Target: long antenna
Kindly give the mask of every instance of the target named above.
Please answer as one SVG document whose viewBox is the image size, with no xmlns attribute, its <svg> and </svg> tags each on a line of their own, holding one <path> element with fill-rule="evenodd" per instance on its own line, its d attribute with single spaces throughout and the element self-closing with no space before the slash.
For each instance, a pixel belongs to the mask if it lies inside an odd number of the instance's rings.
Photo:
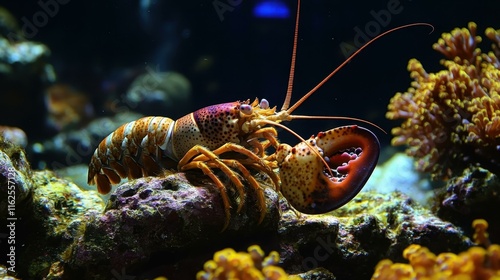
<svg viewBox="0 0 500 280">
<path fill-rule="evenodd" d="M 301 119 L 312 119 L 319 120 L 317 119 L 330 120 L 350 120 L 354 121 L 361 122 L 371 125 L 382 131 L 383 133 L 387 134 L 387 133 L 384 129 L 372 122 L 362 119 L 353 117 L 339 116 L 322 116 L 302 115 L 290 115 L 289 118 L 290 120 Z"/>
<path fill-rule="evenodd" d="M 319 83 L 301 98 L 291 107 L 288 110 L 289 115 L 296 109 L 311 95 L 315 92 L 334 75 L 341 69 L 357 55 L 368 46 L 375 41 L 384 36 L 395 31 L 406 28 L 414 26 L 428 26 L 432 28 L 431 33 L 434 29 L 433 25 L 426 23 L 413 23 L 394 28 L 384 32 L 375 37 L 361 47 L 351 55 Z M 288 92 L 287 97 L 288 99 Z"/>
<path fill-rule="evenodd" d="M 296 59 L 298 36 L 299 21 L 300 9 L 300 0 L 298 0 L 296 16 L 295 25 L 294 37 L 292 54 L 290 70 L 289 78 L 286 97 L 283 105 L 281 109 L 282 110 L 287 110 L 290 104 L 293 87 L 294 74 L 295 70 Z"/>
</svg>

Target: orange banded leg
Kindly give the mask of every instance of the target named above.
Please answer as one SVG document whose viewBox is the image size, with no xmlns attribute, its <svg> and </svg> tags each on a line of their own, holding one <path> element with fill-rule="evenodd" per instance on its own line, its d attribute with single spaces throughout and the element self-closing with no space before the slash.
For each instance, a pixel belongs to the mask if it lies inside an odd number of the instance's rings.
<svg viewBox="0 0 500 280">
<path fill-rule="evenodd" d="M 261 158 L 249 150 L 237 144 L 233 143 L 227 143 L 211 152 L 218 156 L 226 152 L 235 152 L 246 156 L 248 158 L 237 160 L 246 166 L 251 165 L 255 169 L 263 172 L 267 174 L 272 180 L 276 190 L 279 192 L 280 186 L 280 180 L 277 174 L 273 170 L 273 168 L 277 168 L 277 164 L 274 158 L 272 161 L 265 160 Z M 192 161 L 208 161 L 208 159 L 205 155 L 201 154 L 192 159 Z"/>
<path fill-rule="evenodd" d="M 272 170 L 269 163 L 265 161 L 260 157 L 251 151 L 240 145 L 233 143 L 227 143 L 222 146 L 211 152 L 217 156 L 217 157 L 222 154 L 228 152 L 233 152 L 238 153 L 247 157 L 248 158 L 240 161 L 241 162 L 253 162 L 261 166 L 266 169 L 265 173 L 272 172 Z M 208 161 L 209 159 L 205 154 L 201 154 L 191 159 L 191 161 Z M 186 159 L 186 155 L 179 163 L 179 167 L 185 158 Z M 202 147 L 207 150 L 209 149 Z"/>
<path fill-rule="evenodd" d="M 213 166 L 221 170 L 225 174 L 226 174 L 236 187 L 239 193 L 241 199 L 237 211 L 239 212 L 243 206 L 245 197 L 244 192 L 244 188 L 243 184 L 235 172 L 231 170 L 228 166 L 219 159 L 218 155 L 206 148 L 200 145 L 196 145 L 188 151 L 178 164 L 178 169 L 181 171 L 185 171 L 191 169 L 195 169 L 199 168 L 197 163 L 202 162 L 208 162 Z M 197 159 L 199 154 L 205 156 L 202 161 Z M 190 161 L 188 160 L 196 156 L 196 158 Z"/>
<path fill-rule="evenodd" d="M 242 175 L 249 184 L 255 191 L 257 195 L 257 199 L 259 206 L 260 213 L 259 224 L 262 222 L 265 216 L 266 212 L 266 203 L 263 190 L 262 189 L 259 184 L 256 180 L 250 173 L 246 167 L 237 160 L 227 159 L 222 159 L 223 162 L 227 165 L 239 170 L 242 174 Z"/>
<path fill-rule="evenodd" d="M 272 160 L 266 160 L 261 158 L 249 150 L 237 144 L 233 143 L 227 143 L 212 152 L 217 156 L 226 152 L 235 152 L 243 155 L 247 157 L 247 159 L 238 159 L 239 162 L 246 166 L 251 166 L 255 169 L 263 172 L 269 176 L 275 185 L 275 189 L 279 192 L 280 186 L 280 180 L 277 174 L 272 170 L 278 167 L 274 156 L 269 156 Z M 205 162 L 209 160 L 204 154 L 201 154 L 192 159 L 192 161 L 205 161 Z"/>
<path fill-rule="evenodd" d="M 222 198 L 223 204 L 225 210 L 226 220 L 223 227 L 221 231 L 225 230 L 229 224 L 231 215 L 230 212 L 230 206 L 229 199 L 227 193 L 226 187 L 224 185 L 220 180 L 213 172 L 208 165 L 203 162 L 196 161 L 198 162 L 192 162 L 186 165 L 185 164 L 186 169 L 201 169 L 203 173 L 209 177 L 210 177 L 217 187 L 218 188 Z"/>
<path fill-rule="evenodd" d="M 279 192 L 280 188 L 280 180 L 279 176 L 271 169 L 278 167 L 274 167 L 275 163 L 270 162 L 263 166 L 257 163 L 253 162 L 248 162 L 245 160 L 239 160 L 239 162 L 243 164 L 243 165 L 265 173 L 265 174 L 269 176 L 272 181 L 276 191 Z"/>
</svg>

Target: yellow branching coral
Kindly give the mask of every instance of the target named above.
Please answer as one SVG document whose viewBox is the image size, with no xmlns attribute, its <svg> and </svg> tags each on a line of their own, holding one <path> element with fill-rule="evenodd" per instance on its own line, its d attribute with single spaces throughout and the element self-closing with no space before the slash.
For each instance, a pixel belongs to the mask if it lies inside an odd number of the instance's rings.
<svg viewBox="0 0 500 280">
<path fill-rule="evenodd" d="M 475 279 L 481 280 L 484 279 L 500 279 L 500 245 L 495 244 L 489 245 L 486 249 L 481 247 L 473 247 L 468 250 L 457 255 L 452 253 L 442 253 L 437 256 L 431 252 L 426 248 L 414 243 L 404 250 L 403 254 L 404 258 L 408 260 L 409 264 L 394 263 L 389 260 L 379 261 L 371 280 L 398 279 Z M 486 231 L 488 224 L 483 220 L 474 220 L 473 225 L 476 232 L 474 236 L 475 242 L 479 244 L 486 244 L 487 235 Z"/>
<path fill-rule="evenodd" d="M 458 174 L 470 164 L 478 164 L 496 173 L 500 172 L 500 55 L 500 30 L 486 29 L 486 35 L 493 43 L 493 51 L 486 54 L 476 47 L 482 40 L 480 36 L 476 36 L 476 23 L 469 23 L 468 28 L 457 29 L 443 35 L 433 47 L 447 58 L 440 63 L 448 69 L 435 73 L 427 73 L 420 62 L 414 58 L 409 61 L 408 68 L 414 80 L 406 93 L 398 93 L 391 99 L 386 117 L 394 120 L 399 119 L 403 120 L 402 125 L 393 129 L 393 145 L 408 145 L 407 153 L 417 159 L 417 170 L 431 172 L 434 178 L 446 178 Z"/>
<path fill-rule="evenodd" d="M 242 252 L 235 252 L 233 249 L 229 248 L 216 252 L 213 259 L 206 262 L 204 266 L 204 271 L 198 272 L 197 277 L 198 280 L 223 280 L 227 279 L 254 280 L 269 280 L 277 280 L 288 279 L 288 276 L 283 269 L 275 265 L 279 262 L 279 254 L 273 250 L 266 258 L 261 248 L 257 245 L 253 245 L 248 248 L 248 253 Z"/>
</svg>

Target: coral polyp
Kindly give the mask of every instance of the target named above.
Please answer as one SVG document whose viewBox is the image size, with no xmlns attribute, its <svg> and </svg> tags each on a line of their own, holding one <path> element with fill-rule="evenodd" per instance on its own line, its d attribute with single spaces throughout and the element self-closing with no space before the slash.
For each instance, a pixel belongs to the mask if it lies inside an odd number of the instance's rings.
<svg viewBox="0 0 500 280">
<path fill-rule="evenodd" d="M 496 244 L 489 244 L 486 231 L 488 224 L 485 220 L 479 219 L 472 222 L 475 229 L 474 239 L 476 243 L 487 247 L 473 247 L 457 255 L 449 252 L 442 253 L 437 256 L 425 247 L 415 244 L 413 244 L 406 248 L 403 253 L 404 258 L 408 260 L 410 264 L 394 263 L 387 259 L 379 262 L 375 270 L 372 280 L 393 279 L 499 279 L 500 275 L 500 245 Z"/>
<path fill-rule="evenodd" d="M 500 64 L 499 60 L 500 30 L 486 29 L 486 36 L 493 41 L 493 52 L 483 53 L 477 46 L 483 39 L 476 35 L 477 24 L 470 22 L 468 28 L 456 29 L 449 33 L 445 33 L 433 47 L 447 57 L 440 63 L 447 68 L 437 73 L 428 73 L 417 59 L 411 59 L 408 64 L 408 68 L 414 80 L 406 93 L 398 93 L 391 99 L 386 117 L 393 120 L 403 120 L 402 125 L 393 129 L 392 145 L 408 145 L 407 153 L 417 159 L 417 170 L 431 173 L 436 178 L 447 178 L 461 173 L 464 168 L 470 165 L 479 165 L 495 173 L 500 172 L 500 107 Z"/>
<path fill-rule="evenodd" d="M 277 252 L 273 251 L 266 257 L 262 249 L 257 245 L 253 245 L 248 248 L 248 253 L 242 252 L 235 252 L 233 249 L 229 248 L 216 252 L 213 259 L 206 262 L 204 266 L 204 271 L 200 271 L 197 275 L 197 280 L 213 280 L 217 279 L 221 280 L 226 279 L 240 279 L 251 280 L 264 279 L 269 280 L 288 279 L 288 276 L 283 269 L 275 265 L 279 262 L 279 256 Z"/>
</svg>

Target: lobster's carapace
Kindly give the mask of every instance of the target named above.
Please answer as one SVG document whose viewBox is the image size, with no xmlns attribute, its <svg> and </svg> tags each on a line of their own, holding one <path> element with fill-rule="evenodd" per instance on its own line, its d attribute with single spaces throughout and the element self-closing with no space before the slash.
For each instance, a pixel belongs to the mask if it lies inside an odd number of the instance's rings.
<svg viewBox="0 0 500 280">
<path fill-rule="evenodd" d="M 134 178 L 159 174 L 162 169 L 177 165 L 177 170 L 184 171 L 198 169 L 211 178 L 220 191 L 227 217 L 227 221 L 223 228 L 228 226 L 230 215 L 230 203 L 225 185 L 211 170 L 218 169 L 228 176 L 240 194 L 239 212 L 245 200 L 244 186 L 241 177 L 255 190 L 261 212 L 260 221 L 264 218 L 266 208 L 262 189 L 250 171 L 263 172 L 271 178 L 277 191 L 282 190 L 283 194 L 297 209 L 306 213 L 321 213 L 340 207 L 356 195 L 363 186 L 376 165 L 380 149 L 377 138 L 366 129 L 356 126 L 343 127 L 320 133 L 314 138 L 306 141 L 280 122 L 296 119 L 345 119 L 371 123 L 366 121 L 354 118 L 329 116 L 304 116 L 292 114 L 304 101 L 367 45 L 388 33 L 408 26 L 428 24 L 412 24 L 390 30 L 376 37 L 352 55 L 314 88 L 294 104 L 290 106 L 298 33 L 299 7 L 297 11 L 292 60 L 288 90 L 282 109 L 278 112 L 275 107 L 271 108 L 265 99 L 261 100 L 225 103 L 202 108 L 175 121 L 164 117 L 146 117 L 123 125 L 102 141 L 92 157 L 89 167 L 88 180 L 90 184 L 96 184 L 100 193 L 110 193 L 112 184 L 118 184 L 123 177 Z M 302 142 L 293 148 L 285 144 L 278 144 L 276 126 L 283 128 L 297 136 Z M 275 154 L 265 155 L 270 145 L 277 149 Z M 224 153 L 232 153 L 233 158 L 221 157 Z M 278 166 L 280 170 L 278 177 L 274 171 Z"/>
</svg>

